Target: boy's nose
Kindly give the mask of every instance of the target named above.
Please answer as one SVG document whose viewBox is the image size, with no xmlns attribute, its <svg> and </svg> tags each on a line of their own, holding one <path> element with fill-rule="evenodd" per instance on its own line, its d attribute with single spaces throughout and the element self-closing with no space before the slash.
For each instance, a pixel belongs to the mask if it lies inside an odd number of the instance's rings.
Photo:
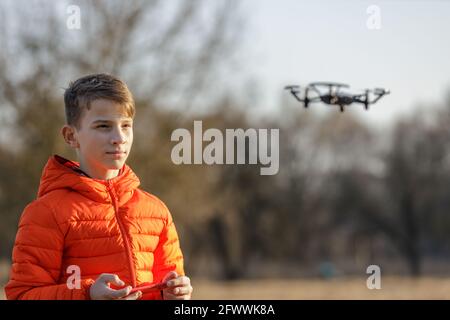
<svg viewBox="0 0 450 320">
<path fill-rule="evenodd" d="M 119 130 L 115 130 L 111 138 L 111 143 L 114 144 L 122 144 L 127 142 L 127 138 L 125 134 Z"/>
</svg>

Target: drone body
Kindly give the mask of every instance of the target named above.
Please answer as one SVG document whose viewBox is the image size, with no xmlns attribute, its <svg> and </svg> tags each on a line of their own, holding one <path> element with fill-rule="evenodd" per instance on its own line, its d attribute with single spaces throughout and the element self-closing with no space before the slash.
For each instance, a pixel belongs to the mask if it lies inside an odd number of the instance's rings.
<svg viewBox="0 0 450 320">
<path fill-rule="evenodd" d="M 330 82 L 314 82 L 305 87 L 303 99 L 301 97 L 300 86 L 294 85 L 286 86 L 285 89 L 289 90 L 296 100 L 303 103 L 306 109 L 313 102 L 321 102 L 330 105 L 335 105 L 340 107 L 341 112 L 343 112 L 345 107 L 353 103 L 362 103 L 367 111 L 370 105 L 375 103 L 383 96 L 390 93 L 388 89 L 376 88 L 373 90 L 366 89 L 364 93 L 360 94 L 351 94 L 339 91 L 342 88 L 349 88 L 349 86 L 345 84 Z M 324 87 L 329 89 L 326 91 L 318 89 Z M 313 91 L 314 96 L 310 96 L 310 91 Z"/>
</svg>

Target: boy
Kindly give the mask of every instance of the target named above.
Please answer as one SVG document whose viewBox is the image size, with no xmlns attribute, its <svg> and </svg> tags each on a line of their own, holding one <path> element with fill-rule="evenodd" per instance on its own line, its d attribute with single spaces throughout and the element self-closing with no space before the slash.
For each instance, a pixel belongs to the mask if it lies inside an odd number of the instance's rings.
<svg viewBox="0 0 450 320">
<path fill-rule="evenodd" d="M 130 152 L 133 139 L 134 100 L 125 83 L 112 75 L 96 74 L 83 77 L 70 84 L 64 94 L 66 122 L 61 131 L 66 143 L 77 151 L 79 163 L 64 159 L 56 155 L 50 158 L 42 173 L 37 199 L 26 207 L 21 217 L 13 251 L 13 262 L 10 279 L 5 289 L 7 299 L 122 299 L 126 300 L 147 299 L 190 299 L 192 291 L 189 278 L 184 275 L 182 254 L 177 233 L 170 213 L 164 203 L 154 196 L 138 189 L 139 179 L 125 163 Z M 166 287 L 148 292 L 138 291 L 131 293 L 131 289 L 150 283 L 165 283 Z"/>
</svg>

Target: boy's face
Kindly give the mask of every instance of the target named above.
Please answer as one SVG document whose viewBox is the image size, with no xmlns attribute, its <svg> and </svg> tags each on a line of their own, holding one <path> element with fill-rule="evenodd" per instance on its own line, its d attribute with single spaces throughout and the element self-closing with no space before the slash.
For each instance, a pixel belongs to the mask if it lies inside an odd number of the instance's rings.
<svg viewBox="0 0 450 320">
<path fill-rule="evenodd" d="M 93 178 L 106 180 L 117 176 L 118 170 L 122 168 L 130 152 L 133 140 L 133 119 L 127 116 L 124 106 L 113 101 L 102 99 L 91 101 L 90 108 L 83 110 L 79 125 L 79 129 L 74 129 L 74 140 L 76 140 L 75 148 L 77 149 L 81 169 Z"/>
</svg>

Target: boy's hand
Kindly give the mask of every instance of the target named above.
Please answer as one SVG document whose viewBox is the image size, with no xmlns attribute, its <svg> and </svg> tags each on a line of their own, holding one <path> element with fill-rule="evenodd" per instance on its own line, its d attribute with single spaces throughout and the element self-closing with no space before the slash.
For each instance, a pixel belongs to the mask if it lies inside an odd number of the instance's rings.
<svg viewBox="0 0 450 320">
<path fill-rule="evenodd" d="M 124 288 L 119 290 L 115 290 L 110 288 L 109 284 L 111 283 L 117 286 L 123 286 L 126 284 L 115 274 L 110 274 L 104 273 L 99 276 L 94 283 L 90 286 L 90 296 L 91 300 L 137 300 L 142 296 L 142 292 L 138 291 L 134 293 L 129 295 L 132 288 L 130 285 Z"/>
<path fill-rule="evenodd" d="M 170 271 L 172 272 L 167 273 L 162 282 L 166 282 L 169 287 L 163 290 L 163 298 L 166 300 L 190 300 L 193 289 L 191 285 L 189 277 L 185 276 L 180 276 L 174 271 Z"/>
</svg>

